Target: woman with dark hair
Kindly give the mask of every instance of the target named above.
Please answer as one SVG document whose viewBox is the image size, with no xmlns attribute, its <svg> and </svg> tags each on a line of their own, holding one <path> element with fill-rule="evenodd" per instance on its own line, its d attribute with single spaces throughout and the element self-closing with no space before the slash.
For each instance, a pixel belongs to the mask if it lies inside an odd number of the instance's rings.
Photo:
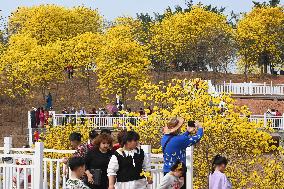
<svg viewBox="0 0 284 189">
<path fill-rule="evenodd" d="M 40 116 L 39 118 L 40 112 L 40 108 L 37 108 L 35 113 L 36 127 L 40 127 Z"/>
<path fill-rule="evenodd" d="M 122 140 L 122 147 L 115 151 L 114 155 L 112 156 L 108 166 L 109 188 L 107 189 L 146 189 L 147 185 L 146 177 L 141 176 L 142 170 L 146 171 L 150 170 L 148 160 L 145 156 L 144 151 L 138 146 L 138 142 L 140 138 L 139 134 L 133 131 L 128 131 L 123 135 Z"/>
<path fill-rule="evenodd" d="M 77 151 L 72 155 L 74 156 L 81 157 L 85 157 L 86 154 L 88 149 L 87 150 L 87 145 L 83 144 L 82 143 L 82 135 L 80 133 L 74 132 L 69 135 L 69 140 L 71 144 L 72 149 L 74 149 Z"/>
<path fill-rule="evenodd" d="M 95 147 L 94 144 L 96 137 L 100 135 L 98 133 L 94 128 L 93 130 L 89 132 L 89 144 L 87 144 L 88 151 L 89 150 L 90 150 L 94 148 Z"/>
<path fill-rule="evenodd" d="M 111 136 L 107 134 L 100 134 L 100 135 L 96 137 L 93 144 L 94 144 L 94 148 L 88 151 L 86 155 L 86 173 L 87 177 L 85 181 L 90 188 L 99 189 L 108 189 L 108 184 L 107 169 L 109 161 L 112 155 L 112 150 L 111 152 L 112 144 L 113 140 Z"/>
<path fill-rule="evenodd" d="M 212 172 L 209 176 L 209 189 L 231 189 L 232 187 L 231 182 L 229 181 L 224 173 L 226 167 L 228 163 L 228 161 L 225 157 L 218 155 L 216 155 L 213 160 L 212 167 Z"/>
<path fill-rule="evenodd" d="M 77 132 L 74 132 L 69 135 L 69 139 L 71 146 L 72 149 L 75 150 L 76 150 L 74 154 L 73 153 L 73 157 L 82 157 L 84 158 L 88 149 L 87 150 L 87 145 L 83 144 L 82 143 L 82 136 L 81 134 Z M 65 156 L 62 160 L 63 163 L 66 164 L 67 164 L 68 160 L 67 156 L 66 158 Z"/>
</svg>

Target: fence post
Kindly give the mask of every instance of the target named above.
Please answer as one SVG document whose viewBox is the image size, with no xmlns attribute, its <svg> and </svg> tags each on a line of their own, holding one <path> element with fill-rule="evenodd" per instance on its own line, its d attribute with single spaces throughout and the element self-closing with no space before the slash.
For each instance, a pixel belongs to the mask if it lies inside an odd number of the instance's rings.
<svg viewBox="0 0 284 189">
<path fill-rule="evenodd" d="M 34 186 L 35 188 L 42 189 L 43 187 L 43 151 L 44 147 L 42 142 L 36 142 L 35 145 L 34 163 L 34 180 L 33 178 Z"/>
<path fill-rule="evenodd" d="M 31 124 L 31 113 L 32 112 L 28 111 L 28 139 L 29 145 L 30 147 L 33 143 L 33 130 Z"/>
<path fill-rule="evenodd" d="M 59 126 L 58 125 L 56 117 L 55 111 L 50 112 L 52 113 L 53 124 L 51 125 L 55 126 Z"/>
<path fill-rule="evenodd" d="M 229 91 L 230 93 L 234 93 L 232 87 L 232 81 L 230 79 Z"/>
<path fill-rule="evenodd" d="M 189 146 L 191 147 L 187 147 L 186 152 L 186 165 L 187 169 L 186 178 L 186 189 L 193 189 L 193 146 Z"/>
<path fill-rule="evenodd" d="M 12 184 L 14 184 L 10 181 L 12 181 L 10 178 L 12 174 L 12 169 L 11 169 L 7 167 L 8 168 L 3 168 L 3 174 L 4 180 L 3 178 L 4 185 L 4 189 L 8 188 L 12 188 Z M 9 154 L 12 147 L 12 137 L 4 137 L 4 154 Z M 13 164 L 14 162 L 15 161 L 11 161 L 7 162 L 4 162 L 4 164 Z"/>
<path fill-rule="evenodd" d="M 264 126 L 265 128 L 267 124 L 266 113 L 264 113 Z"/>
<path fill-rule="evenodd" d="M 273 89 L 272 80 L 271 82 L 270 90 L 271 96 L 273 93 Z"/>
<path fill-rule="evenodd" d="M 250 81 L 249 88 L 249 95 L 252 95 L 253 93 L 253 86 L 252 81 Z"/>
<path fill-rule="evenodd" d="M 141 145 L 141 149 L 143 149 L 144 153 L 146 158 L 148 158 L 150 164 L 151 156 L 151 145 Z"/>
<path fill-rule="evenodd" d="M 76 120 L 75 118 L 75 123 L 77 126 L 78 116 L 78 112 L 76 110 L 75 115 Z"/>
<path fill-rule="evenodd" d="M 150 170 L 151 168 L 151 145 L 141 145 L 141 149 L 143 149 L 145 155 L 146 161 L 147 163 L 146 168 Z M 153 177 L 153 182 L 155 178 L 156 179 L 158 179 Z"/>
<path fill-rule="evenodd" d="M 4 137 L 4 154 L 9 154 L 10 152 L 11 147 L 12 149 L 12 137 Z"/>
<path fill-rule="evenodd" d="M 280 120 L 281 124 L 280 122 L 281 128 L 278 128 L 283 131 L 284 129 L 284 113 L 282 116 L 282 119 Z"/>
</svg>

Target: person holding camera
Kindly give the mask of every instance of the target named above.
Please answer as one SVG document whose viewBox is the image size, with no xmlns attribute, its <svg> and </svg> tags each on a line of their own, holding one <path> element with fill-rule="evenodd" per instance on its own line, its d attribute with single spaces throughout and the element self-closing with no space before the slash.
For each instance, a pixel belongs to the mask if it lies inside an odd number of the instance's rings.
<svg viewBox="0 0 284 189">
<path fill-rule="evenodd" d="M 201 125 L 198 121 L 189 121 L 187 127 L 187 131 L 183 133 L 181 133 L 181 128 L 184 123 L 184 119 L 176 117 L 177 118 L 172 118 L 164 128 L 163 130 L 164 134 L 162 138 L 161 143 L 163 153 L 164 161 L 164 165 L 163 170 L 165 175 L 171 171 L 171 168 L 175 163 L 178 160 L 185 164 L 186 162 L 186 148 L 191 146 L 199 142 L 201 139 L 203 135 L 203 129 Z M 186 183 L 185 183 L 182 188 L 183 189 L 187 188 L 186 187 Z"/>
</svg>

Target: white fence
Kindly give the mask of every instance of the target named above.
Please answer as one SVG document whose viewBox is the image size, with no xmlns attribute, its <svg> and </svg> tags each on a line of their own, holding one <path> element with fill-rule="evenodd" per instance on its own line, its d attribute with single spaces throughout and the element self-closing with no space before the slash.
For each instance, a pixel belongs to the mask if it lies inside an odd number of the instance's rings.
<svg viewBox="0 0 284 189">
<path fill-rule="evenodd" d="M 117 128 L 120 128 L 124 129 L 130 124 L 134 126 L 137 126 L 140 120 L 144 118 L 140 117 L 131 117 L 123 115 L 122 116 L 114 117 L 111 115 L 106 115 L 102 116 L 101 114 L 87 114 L 83 116 L 81 116 L 78 114 L 57 114 L 53 111 L 50 112 L 51 119 L 49 119 L 49 123 L 48 124 L 52 126 L 59 126 L 69 124 L 77 125 L 80 124 L 86 124 L 91 127 L 93 127 L 99 130 L 105 128 L 112 130 L 116 124 Z M 28 132 L 29 134 L 28 139 L 30 146 L 33 142 L 33 135 L 35 131 L 39 131 L 39 133 L 41 133 L 45 131 L 45 129 L 39 127 L 35 128 L 32 122 L 33 122 L 31 118 L 31 113 L 29 110 L 28 115 Z"/>
<path fill-rule="evenodd" d="M 129 122 L 132 125 L 137 126 L 140 120 L 142 119 L 146 119 L 147 118 L 135 117 L 124 117 L 126 116 L 118 117 L 102 117 L 97 115 L 95 115 L 99 117 L 93 117 L 95 116 L 91 114 L 87 114 L 85 118 L 84 116 L 84 121 L 87 122 L 90 127 L 93 127 L 98 129 L 107 128 L 112 130 L 114 128 L 114 124 L 118 124 L 116 125 L 121 128 L 125 128 Z M 274 129 L 280 130 L 284 130 L 284 115 L 282 116 L 268 116 L 265 114 L 263 115 L 251 115 L 249 118 L 250 122 L 251 121 L 258 123 L 262 122 L 264 127 L 271 127 Z M 31 126 L 30 111 L 28 114 L 28 141 L 30 145 L 32 145 L 34 140 L 34 133 L 36 130 L 40 133 L 44 133 L 46 129 L 42 128 L 32 128 Z M 57 126 L 61 124 L 62 124 L 61 120 L 66 119 L 68 120 L 68 123 L 72 123 L 69 121 L 72 121 L 72 116 L 77 116 L 74 114 L 70 114 L 66 115 L 69 117 L 63 117 L 64 114 L 55 114 L 54 112 L 53 117 L 54 121 L 52 126 Z M 75 124 L 81 123 L 79 122 L 82 121 L 80 117 L 75 117 L 77 121 Z"/>
<path fill-rule="evenodd" d="M 272 83 L 251 83 L 253 82 L 245 83 L 232 83 L 231 81 L 228 83 L 224 82 L 223 84 L 218 84 L 214 85 L 215 89 L 217 93 L 231 93 L 237 95 L 284 95 L 284 85 L 282 84 L 278 84 L 276 85 L 271 82 Z"/>
<path fill-rule="evenodd" d="M 66 182 L 67 178 L 66 171 L 66 165 L 62 163 L 60 159 L 45 158 L 44 153 L 50 152 L 54 153 L 69 154 L 75 152 L 71 150 L 63 150 L 43 149 L 43 143 L 36 143 L 34 149 L 28 148 L 12 148 L 12 137 L 5 137 L 4 142 L 4 148 L 0 148 L 4 153 L 0 153 L 1 160 L 3 158 L 10 158 L 10 160 L 2 162 L 0 165 L 0 189 L 55 189 L 66 188 Z M 147 187 L 150 189 L 156 189 L 160 181 L 163 176 L 163 172 L 162 168 L 163 164 L 163 158 L 162 154 L 151 154 L 151 146 L 146 145 L 142 147 L 147 158 L 151 159 L 151 172 L 153 179 L 153 183 Z M 193 147 L 187 148 L 187 178 L 187 189 L 193 189 Z M 24 159 L 26 163 L 17 165 L 16 162 L 20 162 Z"/>
<path fill-rule="evenodd" d="M 258 123 L 263 123 L 263 126 L 266 127 L 270 127 L 277 130 L 284 130 L 284 113 L 283 116 L 272 116 L 265 114 L 261 115 L 251 115 L 249 118 L 250 121 Z"/>
<path fill-rule="evenodd" d="M 55 114 L 51 117 L 53 117 L 53 121 L 52 125 L 55 126 L 67 124 L 82 124 L 87 122 L 90 126 L 94 126 L 100 129 L 101 128 L 112 128 L 114 124 L 117 124 L 119 128 L 120 127 L 124 128 L 126 127 L 128 123 L 130 123 L 135 126 L 138 122 L 140 118 L 136 117 L 132 117 L 124 116 L 114 117 L 110 115 L 101 116 L 100 114 L 87 114 L 83 116 L 81 116 L 77 114 Z"/>
</svg>

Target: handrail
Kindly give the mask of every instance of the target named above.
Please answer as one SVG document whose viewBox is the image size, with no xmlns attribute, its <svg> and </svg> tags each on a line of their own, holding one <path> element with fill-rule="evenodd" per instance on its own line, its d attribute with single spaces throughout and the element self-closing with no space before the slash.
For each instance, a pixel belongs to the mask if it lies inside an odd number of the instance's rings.
<svg viewBox="0 0 284 189">
<path fill-rule="evenodd" d="M 20 165 L 14 164 L 5 164 L 1 163 L 0 166 L 1 167 L 10 167 L 14 168 L 25 169 L 25 168 L 32 169 L 36 167 L 33 165 L 28 165 L 30 164 L 24 165 L 18 164 Z"/>
<path fill-rule="evenodd" d="M 76 150 L 63 150 L 49 149 L 44 149 L 44 153 L 56 153 L 65 154 L 69 153 L 72 154 L 76 152 Z"/>
</svg>

